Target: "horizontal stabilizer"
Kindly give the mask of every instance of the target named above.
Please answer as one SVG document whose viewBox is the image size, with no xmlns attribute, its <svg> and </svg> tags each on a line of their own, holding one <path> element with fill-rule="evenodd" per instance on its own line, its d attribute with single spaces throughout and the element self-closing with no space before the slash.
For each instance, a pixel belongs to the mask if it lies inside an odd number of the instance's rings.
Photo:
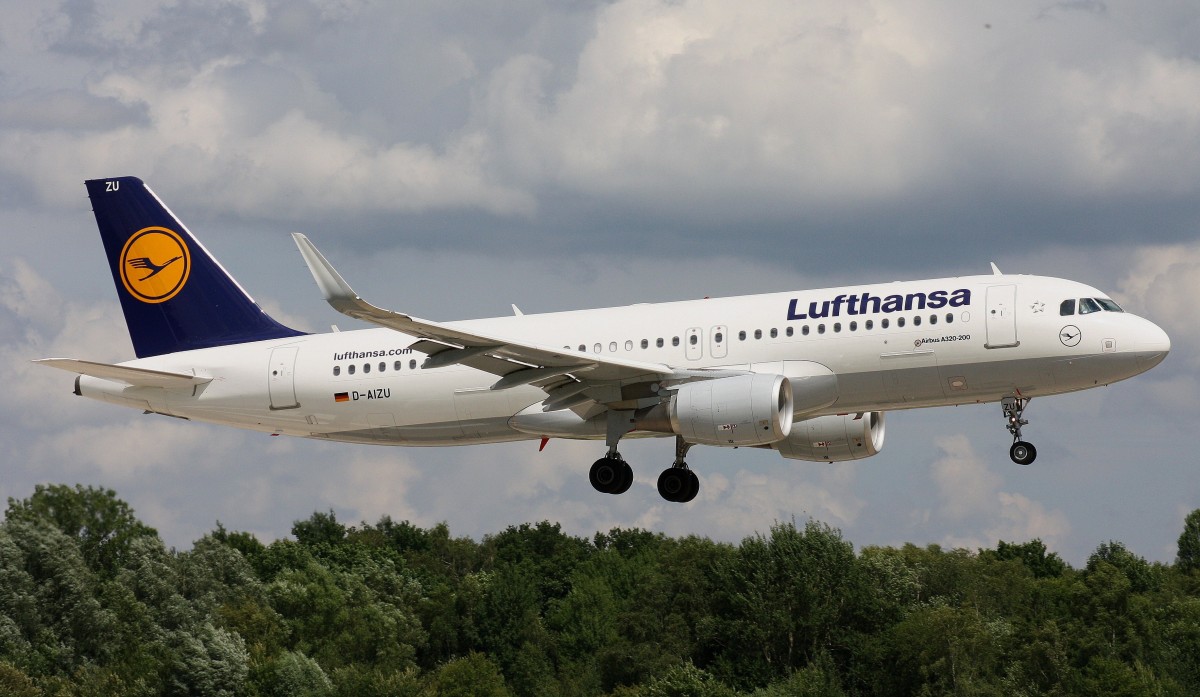
<svg viewBox="0 0 1200 697">
<path fill-rule="evenodd" d="M 189 388 L 210 382 L 212 378 L 192 375 L 109 364 L 66 358 L 39 359 L 32 362 L 71 372 L 140 387 L 173 388 Z"/>
</svg>

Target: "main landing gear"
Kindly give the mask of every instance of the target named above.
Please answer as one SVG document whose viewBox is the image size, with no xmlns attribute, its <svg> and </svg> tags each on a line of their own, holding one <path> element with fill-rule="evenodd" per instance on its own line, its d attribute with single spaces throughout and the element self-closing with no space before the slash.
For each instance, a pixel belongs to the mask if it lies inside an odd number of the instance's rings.
<svg viewBox="0 0 1200 697">
<path fill-rule="evenodd" d="M 657 487 L 660 494 L 667 501 L 679 503 L 689 502 L 694 499 L 698 492 L 699 482 L 697 475 L 689 469 L 684 459 L 691 445 L 680 436 L 676 437 L 676 453 L 673 465 L 662 472 L 658 478 Z"/>
<path fill-rule="evenodd" d="M 684 459 L 691 445 L 677 435 L 675 460 L 672 466 L 663 471 L 658 478 L 657 488 L 661 496 L 669 502 L 684 503 L 694 500 L 698 492 L 699 480 L 695 473 L 689 469 Z M 593 487 L 601 493 L 618 494 L 626 492 L 630 487 L 634 479 L 633 470 L 616 449 L 613 442 L 608 453 L 593 464 L 589 473 L 589 479 Z"/>
<path fill-rule="evenodd" d="M 632 468 L 624 460 L 618 452 L 612 451 L 604 457 L 598 460 L 593 464 L 589 473 L 589 479 L 593 487 L 601 493 L 616 494 L 621 494 L 629 489 L 634 479 Z"/>
<path fill-rule="evenodd" d="M 1020 465 L 1029 465 L 1035 460 L 1037 453 L 1036 448 L 1030 443 L 1022 440 L 1021 427 L 1028 424 L 1028 420 L 1022 418 L 1024 411 L 1030 400 L 1022 397 L 1006 397 L 1001 400 L 1001 405 L 1006 421 L 1007 430 L 1013 435 L 1013 442 L 1009 454 L 1013 462 Z"/>
</svg>

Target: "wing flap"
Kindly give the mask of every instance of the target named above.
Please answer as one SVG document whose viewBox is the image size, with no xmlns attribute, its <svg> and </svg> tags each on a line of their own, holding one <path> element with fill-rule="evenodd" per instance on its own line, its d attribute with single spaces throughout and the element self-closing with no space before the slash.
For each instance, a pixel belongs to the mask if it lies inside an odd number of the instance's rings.
<svg viewBox="0 0 1200 697">
<path fill-rule="evenodd" d="M 75 373 L 140 387 L 190 389 L 195 386 L 211 382 L 213 378 L 170 372 L 66 358 L 50 358 L 32 361 L 35 363 Z"/>
</svg>

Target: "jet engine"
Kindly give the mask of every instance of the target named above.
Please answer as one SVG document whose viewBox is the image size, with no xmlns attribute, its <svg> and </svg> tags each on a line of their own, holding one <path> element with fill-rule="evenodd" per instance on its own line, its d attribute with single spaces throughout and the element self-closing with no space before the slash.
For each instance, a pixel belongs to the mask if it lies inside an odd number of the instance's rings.
<svg viewBox="0 0 1200 697">
<path fill-rule="evenodd" d="M 680 384 L 668 403 L 653 408 L 635 418 L 635 429 L 678 434 L 690 443 L 724 446 L 752 446 L 769 444 L 787 437 L 792 427 L 793 397 L 789 379 L 779 374 L 749 374 Z"/>
<path fill-rule="evenodd" d="M 800 460 L 834 462 L 862 459 L 877 454 L 882 448 L 885 433 L 883 412 L 869 412 L 861 414 L 830 415 L 794 422 L 787 438 L 764 446 L 776 450 L 785 458 Z"/>
</svg>

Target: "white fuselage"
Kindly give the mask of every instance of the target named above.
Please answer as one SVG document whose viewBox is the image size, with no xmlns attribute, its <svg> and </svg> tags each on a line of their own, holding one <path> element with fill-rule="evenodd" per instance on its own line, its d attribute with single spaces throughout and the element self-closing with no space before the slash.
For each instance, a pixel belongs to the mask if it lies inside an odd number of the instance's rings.
<svg viewBox="0 0 1200 697">
<path fill-rule="evenodd" d="M 447 326 L 535 344 L 690 369 L 727 368 L 786 374 L 797 364 L 824 366 L 836 376 L 837 401 L 797 417 L 995 401 L 1014 395 L 1032 397 L 1080 390 L 1132 377 L 1160 363 L 1170 346 L 1166 334 L 1149 320 L 1112 310 L 1062 316 L 1059 306 L 1066 300 L 1107 297 L 1095 288 L 1067 280 L 1032 276 L 990 275 L 493 318 L 451 323 Z M 408 348 L 417 339 L 387 328 L 331 333 L 182 352 L 132 361 L 124 365 L 214 378 L 209 383 L 188 389 L 133 387 L 82 375 L 79 394 L 149 411 L 280 434 L 396 445 L 444 445 L 493 442 L 550 436 L 604 439 L 604 429 L 584 422 L 542 432 L 513 416 L 541 405 L 547 393 L 531 385 L 492 391 L 497 376 L 460 365 L 422 369 L 423 355 Z"/>
</svg>

